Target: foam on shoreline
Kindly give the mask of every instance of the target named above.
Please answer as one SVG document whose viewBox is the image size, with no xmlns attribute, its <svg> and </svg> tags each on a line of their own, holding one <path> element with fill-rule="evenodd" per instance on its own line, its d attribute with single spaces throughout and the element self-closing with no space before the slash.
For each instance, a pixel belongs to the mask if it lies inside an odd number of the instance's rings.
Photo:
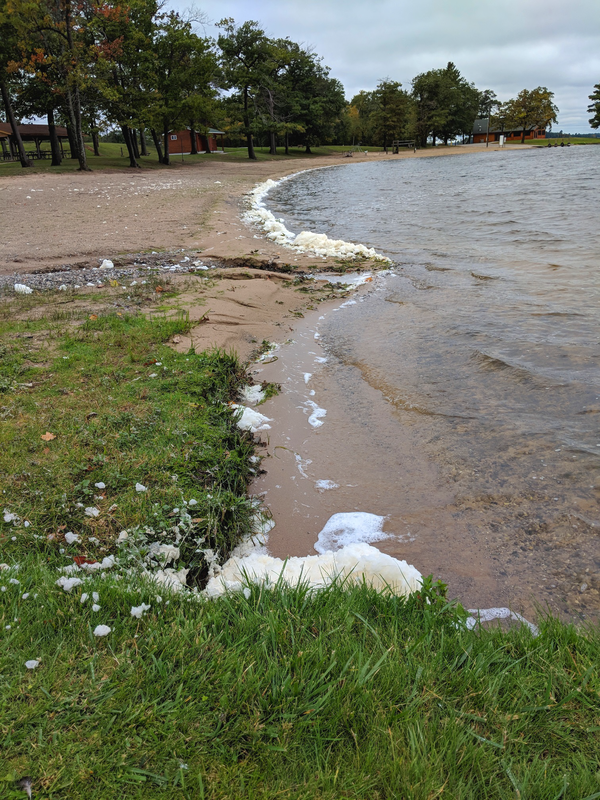
<svg viewBox="0 0 600 800">
<path fill-rule="evenodd" d="M 298 252 L 324 257 L 335 257 L 349 259 L 362 258 L 373 259 L 389 263 L 390 259 L 363 245 L 344 241 L 331 239 L 325 234 L 303 231 L 296 235 L 287 229 L 282 219 L 277 219 L 266 207 L 264 201 L 266 194 L 280 183 L 294 176 L 289 176 L 276 181 L 270 179 L 257 185 L 247 196 L 250 202 L 250 208 L 244 215 L 245 221 L 259 226 L 266 235 L 268 239 Z"/>
</svg>

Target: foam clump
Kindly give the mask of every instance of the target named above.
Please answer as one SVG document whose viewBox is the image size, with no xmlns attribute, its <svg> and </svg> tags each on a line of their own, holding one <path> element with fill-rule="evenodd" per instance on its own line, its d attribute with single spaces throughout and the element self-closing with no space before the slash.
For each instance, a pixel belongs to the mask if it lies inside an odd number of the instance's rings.
<svg viewBox="0 0 600 800">
<path fill-rule="evenodd" d="M 370 543 L 390 538 L 383 530 L 384 517 L 364 512 L 342 512 L 332 515 L 318 536 L 314 549 L 319 553 L 325 553 L 358 543 Z"/>
<path fill-rule="evenodd" d="M 33 293 L 33 289 L 26 285 L 18 283 L 17 283 L 15 284 L 14 285 L 14 291 L 19 294 L 31 294 Z"/>
<path fill-rule="evenodd" d="M 260 384 L 250 386 L 249 385 L 242 388 L 241 395 L 244 402 L 250 405 L 255 405 L 261 402 L 265 399 L 265 393 Z"/>
<path fill-rule="evenodd" d="M 397 595 L 404 596 L 418 590 L 422 582 L 422 576 L 415 567 L 385 554 L 365 543 L 356 543 L 342 548 L 335 552 L 329 552 L 316 556 L 294 557 L 284 560 L 269 556 L 264 548 L 258 548 L 244 557 L 232 557 L 225 564 L 218 575 L 210 579 L 205 592 L 207 597 L 216 598 L 228 591 L 241 591 L 248 582 L 272 586 L 276 584 L 294 586 L 300 583 L 315 589 L 325 588 L 335 580 L 342 580 L 350 585 L 364 582 L 378 590 L 388 590 Z"/>
<path fill-rule="evenodd" d="M 271 429 L 269 423 L 271 419 L 248 407 L 237 404 L 232 404 L 231 407 L 237 410 L 242 410 L 237 420 L 237 425 L 240 429 L 249 431 L 253 433 L 264 430 Z"/>
<path fill-rule="evenodd" d="M 109 259 L 104 259 L 101 264 L 99 268 L 100 269 L 113 269 L 114 267 L 114 263 Z"/>
<path fill-rule="evenodd" d="M 249 222 L 259 225 L 265 233 L 267 238 L 282 246 L 288 247 L 302 253 L 306 253 L 324 257 L 342 257 L 347 259 L 360 258 L 368 258 L 387 262 L 391 260 L 364 245 L 338 240 L 329 239 L 328 235 L 304 231 L 296 235 L 287 229 L 282 219 L 278 219 L 264 206 L 263 199 L 270 190 L 278 184 L 270 179 L 257 185 L 249 194 L 250 208 L 244 218 Z"/>
</svg>

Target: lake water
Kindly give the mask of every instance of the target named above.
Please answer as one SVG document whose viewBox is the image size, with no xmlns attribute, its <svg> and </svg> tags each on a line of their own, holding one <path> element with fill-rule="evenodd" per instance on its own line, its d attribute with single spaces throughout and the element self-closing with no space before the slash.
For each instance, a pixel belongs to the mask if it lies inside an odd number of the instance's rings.
<svg viewBox="0 0 600 800">
<path fill-rule="evenodd" d="M 317 314 L 294 332 L 295 344 L 283 349 L 267 376 L 283 382 L 285 392 L 266 412 L 275 418 L 268 474 L 257 483 L 276 516 L 272 545 L 279 556 L 308 554 L 321 525 L 333 512 L 359 510 L 386 516 L 390 538 L 377 546 L 450 583 L 451 592 L 469 604 L 517 606 L 530 613 L 538 604 L 569 616 L 597 617 L 600 606 L 600 311 L 599 146 L 480 153 L 355 164 L 307 172 L 282 183 L 267 196 L 267 206 L 295 233 L 308 230 L 372 246 L 395 262 L 389 275 L 380 277 L 349 306 Z M 306 424 L 311 403 L 328 411 L 317 429 Z M 319 480 L 330 480 L 337 488 L 325 490 Z"/>
</svg>

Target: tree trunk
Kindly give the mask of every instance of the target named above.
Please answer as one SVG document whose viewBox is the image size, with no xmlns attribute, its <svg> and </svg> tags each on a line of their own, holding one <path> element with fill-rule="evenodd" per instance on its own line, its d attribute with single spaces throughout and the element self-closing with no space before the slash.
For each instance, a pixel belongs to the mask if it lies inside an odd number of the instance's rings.
<svg viewBox="0 0 600 800">
<path fill-rule="evenodd" d="M 66 126 L 67 130 L 67 134 L 69 142 L 70 158 L 75 159 L 77 158 L 77 146 L 73 131 L 72 125 L 69 121 Z"/>
<path fill-rule="evenodd" d="M 129 132 L 132 145 L 133 153 L 136 160 L 139 159 L 140 155 L 138 144 L 137 137 L 136 129 L 129 128 Z"/>
<path fill-rule="evenodd" d="M 190 133 L 191 143 L 190 154 L 194 155 L 198 154 L 197 143 L 196 132 L 193 126 L 193 122 L 190 122 Z"/>
<path fill-rule="evenodd" d="M 525 125 L 523 125 L 523 127 L 521 139 L 521 144 L 524 144 L 525 136 Z"/>
<path fill-rule="evenodd" d="M 54 119 L 54 111 L 52 108 L 47 115 L 51 151 L 52 157 L 51 166 L 60 166 L 62 159 L 60 145 L 56 131 Z"/>
<path fill-rule="evenodd" d="M 170 165 L 169 144 L 169 127 L 167 121 L 163 125 L 163 134 L 164 152 L 162 160 L 162 163 L 166 165 Z"/>
<path fill-rule="evenodd" d="M 7 86 L 4 80 L 0 84 L 0 89 L 7 118 L 12 130 L 14 138 L 16 142 L 19 159 L 22 167 L 25 168 L 31 166 L 31 162 L 26 156 L 23 143 L 14 115 Z"/>
<path fill-rule="evenodd" d="M 250 131 L 250 123 L 248 107 L 248 91 L 247 87 L 244 87 L 243 98 L 244 96 L 244 110 L 243 119 L 246 130 L 246 134 L 248 154 L 249 160 L 257 160 L 257 158 L 254 149 L 252 133 Z"/>
<path fill-rule="evenodd" d="M 131 132 L 128 126 L 122 124 L 121 128 L 124 138 L 128 153 L 130 163 L 129 166 L 133 168 L 139 168 L 139 165 L 136 159 L 132 141 Z"/>
<path fill-rule="evenodd" d="M 309 144 L 306 144 L 305 146 L 305 150 L 306 154 L 312 154 L 312 152 L 311 148 Z"/>
<path fill-rule="evenodd" d="M 289 134 L 286 130 L 285 137 L 285 154 L 288 155 L 289 155 Z"/>
<path fill-rule="evenodd" d="M 432 146 L 435 147 L 436 145 L 436 135 L 433 135 L 432 138 Z"/>
<path fill-rule="evenodd" d="M 78 171 L 91 171 L 88 167 L 81 123 L 81 114 L 79 92 L 78 88 L 74 86 L 74 89 L 67 92 L 67 108 L 72 127 L 73 139 L 77 151 L 75 156 L 71 153 L 72 157 L 76 157 L 79 163 Z"/>
<path fill-rule="evenodd" d="M 159 163 L 163 163 L 163 155 L 161 143 L 156 131 L 153 127 L 151 130 L 151 134 L 156 150 L 157 150 L 158 160 Z"/>
<path fill-rule="evenodd" d="M 94 156 L 100 157 L 99 142 L 99 136 L 98 129 L 96 125 L 96 120 L 91 118 L 91 134 L 93 146 Z"/>
<path fill-rule="evenodd" d="M 148 155 L 147 145 L 143 127 L 139 129 L 139 134 L 141 149 L 141 155 L 147 157 Z"/>
<path fill-rule="evenodd" d="M 270 138 L 270 148 L 269 153 L 272 155 L 277 155 L 276 136 L 275 132 L 271 131 L 269 134 Z"/>
</svg>

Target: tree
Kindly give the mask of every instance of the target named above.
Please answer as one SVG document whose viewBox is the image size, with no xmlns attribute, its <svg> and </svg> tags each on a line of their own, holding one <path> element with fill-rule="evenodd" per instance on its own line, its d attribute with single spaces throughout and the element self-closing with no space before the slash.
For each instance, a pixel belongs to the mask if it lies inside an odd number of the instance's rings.
<svg viewBox="0 0 600 800">
<path fill-rule="evenodd" d="M 233 91 L 228 103 L 240 117 L 243 124 L 243 132 L 246 138 L 249 159 L 256 160 L 254 149 L 253 136 L 257 129 L 257 119 L 255 99 L 266 79 L 265 66 L 271 54 L 269 41 L 264 32 L 255 21 L 248 21 L 237 27 L 233 18 L 227 18 L 218 23 L 223 32 L 218 38 L 218 45 L 221 51 L 221 59 L 225 88 Z"/>
<path fill-rule="evenodd" d="M 353 144 L 373 144 L 372 131 L 373 114 L 375 107 L 374 93 L 369 91 L 361 90 L 358 94 L 354 96 L 350 102 L 348 113 Z"/>
<path fill-rule="evenodd" d="M 557 121 L 558 108 L 552 102 L 554 94 L 545 87 L 537 87 L 537 89 L 520 91 L 517 97 L 507 102 L 505 110 L 507 127 L 514 128 L 522 128 L 521 143 L 524 143 L 526 133 L 536 127 L 544 130 Z"/>
<path fill-rule="evenodd" d="M 329 68 L 323 65 L 319 57 L 307 49 L 299 48 L 297 56 L 290 64 L 287 75 L 289 88 L 288 101 L 293 111 L 291 116 L 298 131 L 298 137 L 309 154 L 312 147 L 330 139 L 341 114 L 347 105 L 342 84 L 336 79 L 329 77 Z"/>
<path fill-rule="evenodd" d="M 93 60 L 94 54 L 89 40 L 86 22 L 82 12 L 83 6 L 70 0 L 8 0 L 7 7 L 19 36 L 21 55 L 18 66 L 33 74 L 40 70 L 52 75 L 52 89 L 62 96 L 70 128 L 73 157 L 78 159 L 80 171 L 89 171 L 84 145 L 81 114 L 81 91 L 89 77 L 90 64 Z"/>
<path fill-rule="evenodd" d="M 0 92 L 6 115 L 16 142 L 21 166 L 26 168 L 31 166 L 31 161 L 27 158 L 14 113 L 11 98 L 11 68 L 14 62 L 18 57 L 18 38 L 17 31 L 12 23 L 13 18 L 6 6 L 2 1 L 0 5 Z"/>
<path fill-rule="evenodd" d="M 453 63 L 449 62 L 444 69 L 431 70 L 416 77 L 412 82 L 413 89 L 412 94 L 416 107 L 415 119 L 416 135 L 421 147 L 426 145 L 428 137 L 432 137 L 434 146 L 437 138 L 441 138 L 447 145 L 448 140 L 460 134 L 470 134 L 478 112 L 480 94 L 473 84 L 466 81 Z"/>
<path fill-rule="evenodd" d="M 594 86 L 594 92 L 588 98 L 593 101 L 588 107 L 588 112 L 595 115 L 589 120 L 589 122 L 592 128 L 597 129 L 600 127 L 600 83 Z"/>
<path fill-rule="evenodd" d="M 375 137 L 381 142 L 385 152 L 393 140 L 403 138 L 406 126 L 410 99 L 407 93 L 401 89 L 401 83 L 387 79 L 380 82 L 373 93 L 374 106 L 371 116 L 371 121 Z"/>
<path fill-rule="evenodd" d="M 191 23 L 172 12 L 163 19 L 158 27 L 153 49 L 157 60 L 156 68 L 158 99 L 154 117 L 160 121 L 163 137 L 164 148 L 163 163 L 169 164 L 168 144 L 170 131 L 175 126 L 198 120 L 207 101 L 211 100 L 215 95 L 214 81 L 217 67 L 215 54 L 208 40 L 201 38 L 193 32 Z"/>
<path fill-rule="evenodd" d="M 119 125 L 127 150 L 131 167 L 139 167 L 137 145 L 134 136 L 134 130 L 147 124 L 158 102 L 156 66 L 156 55 L 154 51 L 154 39 L 157 23 L 158 4 L 156 0 L 129 0 L 128 5 L 120 5 L 118 0 L 89 5 L 88 25 L 92 31 L 97 51 L 95 67 L 96 87 L 101 95 L 108 120 Z"/>
</svg>

